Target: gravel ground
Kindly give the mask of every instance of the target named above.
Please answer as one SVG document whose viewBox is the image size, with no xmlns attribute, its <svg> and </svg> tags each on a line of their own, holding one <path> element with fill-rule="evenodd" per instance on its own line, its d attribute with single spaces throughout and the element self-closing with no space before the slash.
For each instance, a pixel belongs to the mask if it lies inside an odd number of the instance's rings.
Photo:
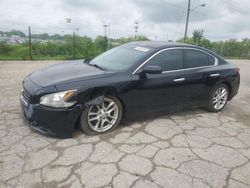
<svg viewBox="0 0 250 188">
<path fill-rule="evenodd" d="M 199 187 L 203 188 L 210 187 L 233 187 L 237 188 L 250 187 L 250 75 L 250 61 L 243 61 L 233 60 L 241 68 L 241 85 L 239 94 L 233 99 L 221 113 L 209 113 L 203 110 L 192 110 L 134 123 L 125 124 L 113 132 L 98 136 L 87 136 L 76 130 L 73 138 L 62 140 L 43 136 L 29 129 L 22 119 L 19 103 L 19 98 L 21 87 L 21 82 L 26 75 L 39 68 L 55 63 L 51 61 L 31 62 L 0 62 L 0 85 L 1 89 L 0 96 L 0 187 L 103 187 L 116 187 L 120 188 L 135 187 L 151 188 L 156 187 L 167 187 L 194 188 Z"/>
</svg>

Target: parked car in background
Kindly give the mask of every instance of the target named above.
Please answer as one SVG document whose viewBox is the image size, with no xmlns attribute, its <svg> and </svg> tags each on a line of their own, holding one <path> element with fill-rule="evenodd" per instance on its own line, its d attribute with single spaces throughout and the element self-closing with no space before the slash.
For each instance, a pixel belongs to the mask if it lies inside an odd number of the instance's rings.
<svg viewBox="0 0 250 188">
<path fill-rule="evenodd" d="M 238 92 L 240 80 L 239 68 L 212 52 L 206 49 L 200 47 L 184 44 L 146 41 L 148 42 L 133 42 L 112 49 L 102 54 L 91 60 L 62 63 L 50 66 L 34 72 L 26 77 L 23 82 L 23 90 L 21 96 L 21 104 L 24 116 L 29 123 L 30 127 L 43 133 L 64 138 L 72 136 L 75 127 L 78 123 L 81 129 L 87 134 L 98 134 L 113 130 L 117 127 L 122 119 L 134 119 L 137 117 L 146 117 L 150 114 L 163 114 L 178 111 L 189 108 L 193 108 L 204 107 L 212 112 L 219 112 L 225 107 L 226 103 L 234 97 Z"/>
</svg>

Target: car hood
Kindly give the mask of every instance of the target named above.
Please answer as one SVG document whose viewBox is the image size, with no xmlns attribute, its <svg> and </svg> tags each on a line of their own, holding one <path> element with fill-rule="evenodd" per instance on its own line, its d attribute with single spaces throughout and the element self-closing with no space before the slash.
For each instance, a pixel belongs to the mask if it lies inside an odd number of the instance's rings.
<svg viewBox="0 0 250 188">
<path fill-rule="evenodd" d="M 68 82 L 84 80 L 90 79 L 107 77 L 113 74 L 110 72 L 103 71 L 95 67 L 86 64 L 81 60 L 82 61 L 77 61 L 71 62 L 61 63 L 46 67 L 34 72 L 29 76 L 31 81 L 40 86 L 44 87 L 61 83 L 68 83 Z"/>
</svg>

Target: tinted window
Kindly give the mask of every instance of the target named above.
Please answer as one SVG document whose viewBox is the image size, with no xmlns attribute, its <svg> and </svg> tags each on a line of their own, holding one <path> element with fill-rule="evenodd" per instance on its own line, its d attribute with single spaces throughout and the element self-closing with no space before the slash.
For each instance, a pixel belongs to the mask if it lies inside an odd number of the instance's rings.
<svg viewBox="0 0 250 188">
<path fill-rule="evenodd" d="M 203 52 L 195 50 L 183 50 L 183 68 L 191 68 L 204 66 L 213 65 L 215 60 L 213 57 Z"/>
<path fill-rule="evenodd" d="M 209 63 L 207 64 L 211 65 L 214 65 L 215 63 L 215 58 L 209 55 L 208 54 L 208 59 Z"/>
<path fill-rule="evenodd" d="M 149 61 L 146 65 L 157 65 L 162 67 L 163 71 L 177 70 L 182 68 L 182 62 L 181 58 L 182 58 L 181 50 L 167 50 L 158 54 L 151 59 Z"/>
</svg>

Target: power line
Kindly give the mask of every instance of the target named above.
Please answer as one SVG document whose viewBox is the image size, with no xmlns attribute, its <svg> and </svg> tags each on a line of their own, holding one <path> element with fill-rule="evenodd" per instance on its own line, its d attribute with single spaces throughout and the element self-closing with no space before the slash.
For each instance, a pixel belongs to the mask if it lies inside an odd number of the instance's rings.
<svg viewBox="0 0 250 188">
<path fill-rule="evenodd" d="M 160 2 L 167 5 L 177 8 L 184 10 L 186 10 L 186 7 L 180 6 L 176 4 L 172 3 L 162 0 L 157 0 Z M 204 13 L 202 13 L 196 10 L 194 10 L 193 13 L 199 14 L 204 16 L 208 17 L 210 16 Z"/>
<path fill-rule="evenodd" d="M 233 1 L 228 1 L 222 0 L 225 4 L 232 5 L 230 6 L 239 10 L 245 11 L 249 13 L 250 13 L 249 9 L 250 9 L 250 8 L 246 7 L 244 4 L 244 7 L 239 6 L 239 4 L 234 4 Z"/>
<path fill-rule="evenodd" d="M 213 0 L 211 1 L 214 5 L 215 4 L 225 7 L 225 5 L 229 8 L 230 8 L 237 12 L 242 14 L 242 12 L 243 10 L 245 15 L 246 14 L 250 15 L 250 11 L 246 9 L 245 9 L 242 7 L 231 4 L 229 1 L 222 1 L 224 0 L 220 1 Z"/>
<path fill-rule="evenodd" d="M 178 4 L 174 4 L 163 0 L 157 0 L 163 3 L 164 4 L 166 4 L 170 6 L 178 8 L 185 9 L 185 7 L 177 5 Z"/>
</svg>

